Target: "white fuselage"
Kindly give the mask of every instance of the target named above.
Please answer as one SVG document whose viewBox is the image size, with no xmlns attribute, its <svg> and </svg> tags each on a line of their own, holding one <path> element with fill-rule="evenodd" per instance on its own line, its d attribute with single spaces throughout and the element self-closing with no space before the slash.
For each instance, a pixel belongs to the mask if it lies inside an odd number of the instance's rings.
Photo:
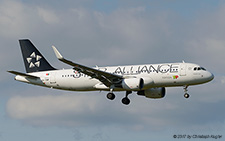
<svg viewBox="0 0 225 141">
<path fill-rule="evenodd" d="M 195 85 L 205 83 L 211 81 L 213 78 L 213 74 L 203 68 L 198 65 L 189 63 L 170 63 L 168 64 L 159 64 L 137 65 L 124 66 L 102 67 L 96 67 L 95 69 L 123 76 L 124 79 L 134 78 L 138 78 L 151 79 L 152 83 L 143 89 L 159 87 L 165 87 L 184 86 Z M 107 90 L 111 89 L 103 84 L 97 79 L 91 77 L 77 71 L 73 69 L 65 69 L 61 70 L 56 70 L 28 73 L 34 76 L 41 77 L 37 79 L 30 79 L 26 77 L 18 75 L 15 78 L 16 80 L 32 84 L 53 88 L 65 90 L 78 91 L 84 91 L 103 90 Z M 126 91 L 126 89 L 120 88 L 114 88 L 114 91 Z"/>
</svg>

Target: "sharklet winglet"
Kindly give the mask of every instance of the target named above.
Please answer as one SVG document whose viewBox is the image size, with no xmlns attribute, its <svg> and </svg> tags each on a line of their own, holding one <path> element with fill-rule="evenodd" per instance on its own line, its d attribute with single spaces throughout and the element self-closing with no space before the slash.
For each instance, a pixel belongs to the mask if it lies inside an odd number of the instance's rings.
<svg viewBox="0 0 225 141">
<path fill-rule="evenodd" d="M 60 60 L 64 59 L 64 58 L 56 48 L 57 47 L 53 46 L 52 47 L 57 58 Z"/>
</svg>

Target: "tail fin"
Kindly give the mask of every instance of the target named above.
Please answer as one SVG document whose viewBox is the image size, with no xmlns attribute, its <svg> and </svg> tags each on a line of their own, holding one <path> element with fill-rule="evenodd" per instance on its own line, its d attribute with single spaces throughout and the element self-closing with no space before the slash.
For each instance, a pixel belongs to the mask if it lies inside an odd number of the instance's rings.
<svg viewBox="0 0 225 141">
<path fill-rule="evenodd" d="M 21 39 L 23 40 L 19 40 L 20 45 L 22 54 L 26 70 L 27 73 L 34 72 L 50 70 L 55 70 L 47 61 L 44 57 L 36 48 L 31 42 L 30 40 L 26 39 Z"/>
</svg>

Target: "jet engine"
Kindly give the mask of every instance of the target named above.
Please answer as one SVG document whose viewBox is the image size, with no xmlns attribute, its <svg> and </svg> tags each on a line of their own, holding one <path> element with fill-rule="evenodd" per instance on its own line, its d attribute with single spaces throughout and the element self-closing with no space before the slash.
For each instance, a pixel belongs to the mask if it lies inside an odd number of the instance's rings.
<svg viewBox="0 0 225 141">
<path fill-rule="evenodd" d="M 126 78 L 128 79 L 123 79 L 122 84 L 123 89 L 128 90 L 141 90 L 143 88 L 144 84 L 144 82 L 142 78 Z"/>
<path fill-rule="evenodd" d="M 139 95 L 146 96 L 144 97 L 156 99 L 163 98 L 165 95 L 166 91 L 164 87 L 160 87 L 162 88 L 150 88 L 145 90 L 139 91 L 136 93 Z"/>
<path fill-rule="evenodd" d="M 153 83 L 153 80 L 149 77 L 145 77 L 141 78 L 127 78 L 122 81 L 122 87 L 127 90 L 140 90 L 149 88 Z"/>
</svg>

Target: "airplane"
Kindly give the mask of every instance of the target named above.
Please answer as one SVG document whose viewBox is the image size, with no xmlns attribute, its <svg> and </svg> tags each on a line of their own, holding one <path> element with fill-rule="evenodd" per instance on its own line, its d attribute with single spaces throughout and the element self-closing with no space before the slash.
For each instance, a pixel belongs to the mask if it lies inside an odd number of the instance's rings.
<svg viewBox="0 0 225 141">
<path fill-rule="evenodd" d="M 69 60 L 65 59 L 57 49 L 53 45 L 52 47 L 56 56 L 58 60 L 68 65 L 72 66 L 72 69 L 57 69 L 51 66 L 41 53 L 37 49 L 29 39 L 21 39 L 19 41 L 22 53 L 23 59 L 25 65 L 26 73 L 15 71 L 8 71 L 8 72 L 16 75 L 15 80 L 27 83 L 41 86 L 50 88 L 73 91 L 108 91 L 108 94 L 105 96 L 110 100 L 114 100 L 115 96 L 114 91 L 126 91 L 125 96 L 122 100 L 122 103 L 126 105 L 130 104 L 130 100 L 127 96 L 133 92 L 135 92 L 141 96 L 145 96 L 146 98 L 159 99 L 165 97 L 166 92 L 165 87 L 176 87 L 183 86 L 184 92 L 184 97 L 189 99 L 189 95 L 187 92 L 189 86 L 201 84 L 206 83 L 214 79 L 214 75 L 208 71 L 204 68 L 196 64 L 183 62 L 179 63 L 150 64 L 138 65 L 115 66 L 99 67 L 90 67 L 75 63 Z"/>
</svg>

